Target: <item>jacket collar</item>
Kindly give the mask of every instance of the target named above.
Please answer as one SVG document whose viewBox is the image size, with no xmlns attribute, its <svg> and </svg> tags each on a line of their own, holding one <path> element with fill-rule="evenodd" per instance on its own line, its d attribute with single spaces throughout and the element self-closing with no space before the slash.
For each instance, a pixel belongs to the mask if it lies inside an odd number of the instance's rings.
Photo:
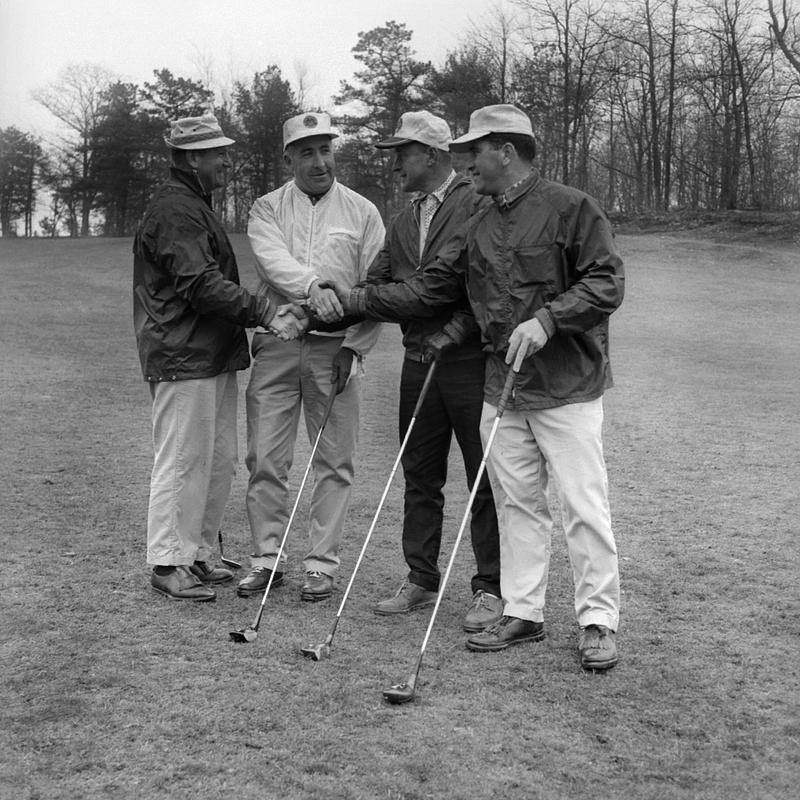
<svg viewBox="0 0 800 800">
<path fill-rule="evenodd" d="M 212 196 L 204 191 L 197 177 L 194 173 L 179 169 L 175 167 L 170 167 L 170 178 L 174 181 L 189 189 L 200 197 L 211 207 L 212 205 Z"/>
<path fill-rule="evenodd" d="M 510 186 L 500 195 L 493 198 L 495 204 L 502 208 L 507 208 L 511 206 L 520 198 L 531 190 L 540 181 L 540 175 L 536 169 L 531 169 L 531 172 L 525 177 Z"/>
</svg>

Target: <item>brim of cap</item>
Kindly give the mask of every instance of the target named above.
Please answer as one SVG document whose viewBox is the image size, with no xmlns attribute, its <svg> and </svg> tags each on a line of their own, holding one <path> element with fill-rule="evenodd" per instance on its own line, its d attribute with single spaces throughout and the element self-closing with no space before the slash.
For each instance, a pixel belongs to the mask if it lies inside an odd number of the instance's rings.
<svg viewBox="0 0 800 800">
<path fill-rule="evenodd" d="M 449 146 L 450 151 L 455 152 L 463 152 L 467 151 L 472 143 L 477 140 L 490 135 L 492 131 L 486 131 L 480 130 L 478 131 L 469 132 L 453 140 Z"/>
<path fill-rule="evenodd" d="M 505 133 L 517 135 L 527 136 L 533 140 L 535 138 L 527 131 L 510 131 L 479 130 L 470 132 L 450 142 L 450 152 L 467 152 L 475 141 L 486 137 L 496 133 L 501 135 Z"/>
<path fill-rule="evenodd" d="M 329 131 L 327 132 L 312 132 L 291 138 L 284 142 L 284 150 L 291 144 L 300 140 L 310 138 L 317 136 L 327 136 L 331 139 L 339 138 L 339 134 Z"/>
<path fill-rule="evenodd" d="M 165 138 L 164 140 L 168 147 L 173 149 L 188 150 L 199 150 L 212 149 L 220 147 L 233 145 L 236 141 L 226 137 L 222 136 L 217 138 L 182 144 L 177 144 L 172 142 Z"/>
<path fill-rule="evenodd" d="M 390 137 L 389 138 L 376 143 L 374 147 L 381 149 L 386 149 L 393 148 L 408 144 L 417 141 L 409 138 Z"/>
</svg>

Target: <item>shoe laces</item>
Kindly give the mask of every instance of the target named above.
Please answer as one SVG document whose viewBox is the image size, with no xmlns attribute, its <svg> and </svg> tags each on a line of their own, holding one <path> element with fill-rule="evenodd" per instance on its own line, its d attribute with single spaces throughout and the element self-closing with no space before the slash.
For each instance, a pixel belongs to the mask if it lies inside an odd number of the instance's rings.
<svg viewBox="0 0 800 800">
<path fill-rule="evenodd" d="M 509 616 L 503 615 L 498 621 L 489 626 L 484 629 L 484 633 L 494 634 L 501 632 L 504 628 L 513 618 Z"/>
<path fill-rule="evenodd" d="M 311 578 L 318 579 L 322 578 L 325 574 L 317 570 L 307 571 L 307 577 Z"/>
<path fill-rule="evenodd" d="M 474 595 L 472 604 L 475 609 L 479 609 L 483 607 L 488 607 L 489 604 L 488 599 L 491 596 L 483 590 L 478 590 Z"/>
</svg>

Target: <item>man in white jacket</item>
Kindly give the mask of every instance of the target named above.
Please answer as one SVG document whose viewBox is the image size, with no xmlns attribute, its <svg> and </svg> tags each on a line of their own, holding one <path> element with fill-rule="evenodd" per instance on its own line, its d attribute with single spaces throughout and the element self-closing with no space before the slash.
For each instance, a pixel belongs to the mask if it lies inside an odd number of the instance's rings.
<svg viewBox="0 0 800 800">
<path fill-rule="evenodd" d="M 288 475 L 292 463 L 301 407 L 310 441 L 316 438 L 330 392 L 339 390 L 313 462 L 315 480 L 309 513 L 309 549 L 303 561 L 305 576 L 300 599 L 317 602 L 330 596 L 339 560 L 338 551 L 351 492 L 359 412 L 359 368 L 363 357 L 377 341 L 380 325 L 367 321 L 335 333 L 313 333 L 290 340 L 257 329 L 252 342 L 253 363 L 246 395 L 249 480 L 246 501 L 254 549 L 249 573 L 237 586 L 242 597 L 263 592 L 274 570 L 273 587 L 282 583 L 285 564 L 275 561 L 289 515 Z M 306 113 L 288 119 L 283 126 L 284 158 L 294 177 L 278 189 L 258 198 L 250 212 L 248 234 L 261 280 L 270 289 L 270 300 L 279 305 L 291 301 L 308 302 L 324 320 L 333 321 L 342 310 L 334 292 L 323 285 L 327 279 L 349 287 L 363 280 L 384 239 L 384 227 L 377 208 L 365 198 L 336 181 L 332 139 L 337 138 L 326 113 Z"/>
</svg>

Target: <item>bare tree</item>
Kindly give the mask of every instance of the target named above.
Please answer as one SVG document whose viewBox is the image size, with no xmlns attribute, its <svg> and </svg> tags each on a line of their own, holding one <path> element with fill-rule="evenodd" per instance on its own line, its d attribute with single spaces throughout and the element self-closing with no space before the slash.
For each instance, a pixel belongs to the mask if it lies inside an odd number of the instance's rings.
<svg viewBox="0 0 800 800">
<path fill-rule="evenodd" d="M 793 69 L 800 79 L 800 11 L 795 8 L 789 0 L 768 0 L 768 9 L 770 17 L 770 31 L 775 41 Z"/>
<path fill-rule="evenodd" d="M 67 127 L 70 132 L 63 143 L 63 149 L 72 155 L 78 166 L 77 180 L 72 189 L 80 207 L 80 236 L 88 236 L 90 231 L 90 219 L 95 193 L 91 180 L 92 162 L 92 140 L 94 130 L 100 121 L 104 94 L 113 81 L 111 73 L 99 65 L 86 63 L 69 65 L 61 73 L 55 82 L 33 93 L 33 97 Z"/>
</svg>

